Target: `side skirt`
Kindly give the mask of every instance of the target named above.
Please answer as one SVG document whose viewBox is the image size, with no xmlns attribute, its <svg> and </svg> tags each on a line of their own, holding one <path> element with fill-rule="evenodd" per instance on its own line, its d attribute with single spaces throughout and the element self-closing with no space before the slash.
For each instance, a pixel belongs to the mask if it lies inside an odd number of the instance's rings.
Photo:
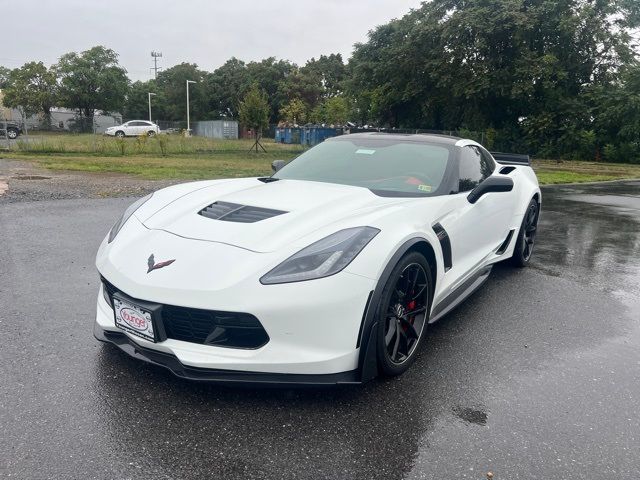
<svg viewBox="0 0 640 480">
<path fill-rule="evenodd" d="M 481 269 L 437 304 L 432 310 L 429 322 L 430 324 L 435 322 L 450 312 L 475 291 L 486 281 L 489 276 L 493 266 L 489 266 Z"/>
</svg>

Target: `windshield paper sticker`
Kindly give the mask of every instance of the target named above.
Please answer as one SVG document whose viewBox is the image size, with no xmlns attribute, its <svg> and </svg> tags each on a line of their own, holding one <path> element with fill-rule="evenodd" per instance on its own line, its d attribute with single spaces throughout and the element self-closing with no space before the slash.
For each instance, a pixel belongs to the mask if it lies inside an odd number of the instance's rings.
<svg viewBox="0 0 640 480">
<path fill-rule="evenodd" d="M 358 154 L 362 154 L 371 155 L 375 153 L 375 150 L 367 149 L 359 149 L 354 153 Z"/>
<path fill-rule="evenodd" d="M 432 189 L 431 186 L 423 184 L 419 184 L 421 185 L 418 185 L 418 190 L 426 192 L 431 192 Z"/>
</svg>

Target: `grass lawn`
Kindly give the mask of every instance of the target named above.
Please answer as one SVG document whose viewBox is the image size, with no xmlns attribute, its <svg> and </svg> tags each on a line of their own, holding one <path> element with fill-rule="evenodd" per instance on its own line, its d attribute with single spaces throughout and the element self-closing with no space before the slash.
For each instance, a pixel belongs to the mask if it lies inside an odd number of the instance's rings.
<svg viewBox="0 0 640 480">
<path fill-rule="evenodd" d="M 33 161 L 48 169 L 99 172 L 111 172 L 137 175 L 149 179 L 201 179 L 269 175 L 271 162 L 277 159 L 290 160 L 304 151 L 302 146 L 277 144 L 268 138 L 262 141 L 268 153 L 249 153 L 253 140 L 215 140 L 199 137 L 165 136 L 118 139 L 91 135 L 52 134 L 31 137 L 27 140 L 23 138 L 15 143 L 10 150 L 0 151 L 0 157 Z M 533 165 L 541 184 L 579 183 L 634 178 L 640 178 L 640 165 L 597 162 L 534 160 Z"/>
<path fill-rule="evenodd" d="M 623 164 L 599 162 L 571 161 L 537 160 L 533 160 L 533 167 L 538 177 L 540 184 L 544 185 L 553 184 L 574 183 L 593 182 L 626 179 L 640 179 L 640 164 Z"/>
<path fill-rule="evenodd" d="M 17 142 L 11 150 L 0 151 L 0 157 L 31 161 L 49 169 L 97 172 L 108 172 L 132 174 L 148 179 L 201 179 L 258 176 L 271 173 L 271 161 L 278 159 L 290 160 L 305 150 L 299 145 L 283 145 L 266 138 L 262 142 L 268 153 L 249 152 L 254 140 L 216 140 L 199 137 L 165 136 L 118 139 L 108 136 L 68 135 L 47 135 Z"/>
</svg>

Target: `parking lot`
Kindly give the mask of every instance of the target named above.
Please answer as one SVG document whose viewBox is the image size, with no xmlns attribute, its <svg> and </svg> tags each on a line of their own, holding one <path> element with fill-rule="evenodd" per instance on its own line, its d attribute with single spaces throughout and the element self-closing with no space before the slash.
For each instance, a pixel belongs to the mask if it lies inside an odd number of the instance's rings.
<svg viewBox="0 0 640 480">
<path fill-rule="evenodd" d="M 186 382 L 157 367 L 145 365 L 93 339 L 92 326 L 99 279 L 93 263 L 98 244 L 131 198 L 15 199 L 0 206 L 0 478 L 157 479 L 232 478 L 483 479 L 491 471 L 496 479 L 636 479 L 640 470 L 640 181 L 545 188 L 538 241 L 531 266 L 521 271 L 498 265 L 484 287 L 430 330 L 418 360 L 408 373 L 394 380 L 377 380 L 363 386 L 325 389 L 277 389 L 225 388 Z"/>
</svg>

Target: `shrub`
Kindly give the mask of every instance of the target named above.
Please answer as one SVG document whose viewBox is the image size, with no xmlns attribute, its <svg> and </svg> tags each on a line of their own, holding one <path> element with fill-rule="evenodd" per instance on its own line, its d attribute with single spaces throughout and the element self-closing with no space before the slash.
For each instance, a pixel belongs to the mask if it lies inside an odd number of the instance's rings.
<svg viewBox="0 0 640 480">
<path fill-rule="evenodd" d="M 137 153 L 145 153 L 147 147 L 147 143 L 148 137 L 146 134 L 141 134 L 136 137 L 136 139 L 135 148 Z"/>
<path fill-rule="evenodd" d="M 167 156 L 168 145 L 169 139 L 168 135 L 162 134 L 154 136 L 156 139 L 161 152 L 162 156 Z"/>
<path fill-rule="evenodd" d="M 127 142 L 125 138 L 116 137 L 114 140 L 115 140 L 116 147 L 121 156 L 125 156 L 126 152 Z"/>
</svg>

